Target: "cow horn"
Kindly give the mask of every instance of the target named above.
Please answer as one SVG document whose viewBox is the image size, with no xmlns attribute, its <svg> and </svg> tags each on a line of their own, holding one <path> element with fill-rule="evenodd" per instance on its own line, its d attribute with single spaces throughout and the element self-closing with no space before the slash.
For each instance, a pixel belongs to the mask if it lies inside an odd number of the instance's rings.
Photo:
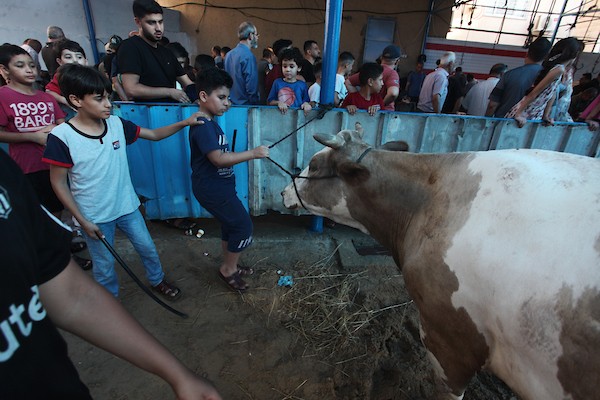
<svg viewBox="0 0 600 400">
<path fill-rule="evenodd" d="M 315 140 L 322 144 L 326 146 L 334 149 L 338 149 L 343 146 L 345 142 L 343 138 L 337 135 L 320 133 L 313 134 Z"/>
<path fill-rule="evenodd" d="M 364 131 L 360 122 L 356 122 L 355 125 L 355 129 L 361 139 L 363 138 L 364 132 Z"/>
</svg>

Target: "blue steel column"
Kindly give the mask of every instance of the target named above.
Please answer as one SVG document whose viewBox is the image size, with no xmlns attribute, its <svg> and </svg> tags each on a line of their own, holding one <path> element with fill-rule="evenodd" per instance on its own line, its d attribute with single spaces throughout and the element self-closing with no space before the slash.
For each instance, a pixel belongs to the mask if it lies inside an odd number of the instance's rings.
<svg viewBox="0 0 600 400">
<path fill-rule="evenodd" d="M 328 0 L 326 8 L 325 42 L 323 52 L 323 60 L 320 104 L 332 104 L 334 101 L 334 93 L 337 68 L 337 61 L 339 49 L 343 4 L 343 0 Z"/>
<path fill-rule="evenodd" d="M 89 2 L 89 0 L 82 0 L 87 24 L 90 41 L 91 46 L 94 58 L 94 65 L 99 62 L 99 55 L 96 43 L 96 36 L 93 19 Z"/>
<path fill-rule="evenodd" d="M 337 68 L 337 61 L 339 49 L 343 4 L 343 0 L 328 0 L 326 7 L 325 34 L 324 32 L 325 41 L 323 51 L 323 62 L 320 101 L 321 104 L 334 104 L 334 93 Z M 323 232 L 323 217 L 313 217 L 311 230 L 319 233 Z"/>
</svg>

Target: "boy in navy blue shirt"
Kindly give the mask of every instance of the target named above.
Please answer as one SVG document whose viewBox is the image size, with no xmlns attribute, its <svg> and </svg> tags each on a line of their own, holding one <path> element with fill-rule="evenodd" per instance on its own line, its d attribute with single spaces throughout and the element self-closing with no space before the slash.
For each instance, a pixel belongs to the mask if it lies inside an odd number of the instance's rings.
<svg viewBox="0 0 600 400">
<path fill-rule="evenodd" d="M 219 125 L 214 121 L 214 117 L 223 115 L 230 107 L 229 94 L 233 82 L 231 77 L 225 71 L 215 68 L 209 68 L 197 76 L 196 85 L 199 95 L 199 108 L 203 115 L 200 119 L 204 124 L 195 126 L 190 129 L 189 137 L 191 149 L 192 187 L 195 197 L 203 207 L 221 222 L 221 231 L 223 259 L 218 275 L 234 290 L 242 292 L 249 288 L 241 276 L 253 274 L 252 269 L 238 265 L 241 252 L 252 243 L 253 226 L 250 216 L 237 196 L 233 169 L 233 165 L 250 160 L 268 157 L 269 151 L 266 146 L 259 146 L 253 149 L 241 152 L 231 152 L 225 135 Z"/>
</svg>

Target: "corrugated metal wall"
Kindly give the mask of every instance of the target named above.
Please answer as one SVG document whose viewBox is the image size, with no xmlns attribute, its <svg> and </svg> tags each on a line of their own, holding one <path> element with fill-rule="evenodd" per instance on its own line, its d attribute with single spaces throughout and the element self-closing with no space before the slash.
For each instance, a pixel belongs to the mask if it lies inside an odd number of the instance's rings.
<svg viewBox="0 0 600 400">
<path fill-rule="evenodd" d="M 326 113 L 322 119 L 316 119 L 270 150 L 271 158 L 292 173 L 304 169 L 314 153 L 323 147 L 311 137 L 316 132 L 335 132 L 354 127 L 355 122 L 360 122 L 365 130 L 365 141 L 376 147 L 393 140 L 405 140 L 413 152 L 432 152 L 477 151 L 514 148 L 534 148 L 561 151 L 600 158 L 600 132 L 590 132 L 584 124 L 561 123 L 551 127 L 544 127 L 538 123 L 529 123 L 521 129 L 511 120 L 451 115 L 431 115 L 407 113 L 380 113 L 372 117 L 362 111 L 352 116 L 343 110 L 336 109 Z M 188 216 L 195 217 L 206 217 L 210 216 L 195 200 L 191 191 L 188 134 L 186 130 L 160 142 L 141 140 L 128 147 L 131 173 L 137 193 L 144 197 L 148 219 L 160 219 Z M 236 151 L 242 151 L 262 144 L 271 145 L 316 115 L 316 110 L 305 117 L 302 111 L 290 110 L 284 116 L 274 107 L 236 107 L 217 120 L 231 142 L 236 131 Z M 263 215 L 269 210 L 291 213 L 282 204 L 280 193 L 291 180 L 287 174 L 267 159 L 240 164 L 235 167 L 238 194 L 252 215 Z M 187 117 L 197 109 L 193 106 L 151 106 L 135 104 L 116 104 L 114 113 L 145 127 L 159 127 Z"/>
</svg>

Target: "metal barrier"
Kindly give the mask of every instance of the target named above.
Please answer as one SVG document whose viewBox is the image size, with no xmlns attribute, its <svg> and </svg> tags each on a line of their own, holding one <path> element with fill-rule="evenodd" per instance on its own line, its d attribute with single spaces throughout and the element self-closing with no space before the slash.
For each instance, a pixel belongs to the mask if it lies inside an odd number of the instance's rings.
<svg viewBox="0 0 600 400">
<path fill-rule="evenodd" d="M 314 153 L 323 147 L 311 137 L 316 132 L 337 132 L 343 129 L 352 129 L 355 122 L 361 122 L 365 132 L 365 141 L 376 147 L 393 140 L 406 140 L 412 152 L 431 153 L 456 152 L 517 148 L 532 148 L 566 152 L 600 158 L 600 132 L 589 132 L 585 124 L 559 123 L 551 127 L 545 127 L 535 121 L 519 129 L 513 120 L 451 115 L 432 115 L 412 113 L 395 113 L 381 112 L 373 117 L 361 111 L 352 116 L 344 110 L 335 109 L 326 113 L 322 119 L 316 119 L 271 149 L 271 158 L 289 171 L 295 172 L 305 168 Z M 196 201 L 191 190 L 188 128 L 160 142 L 140 140 L 128 147 L 131 174 L 136 191 L 144 200 L 148 218 L 159 219 L 178 217 L 211 217 Z M 312 111 L 306 118 L 301 110 L 290 110 L 283 116 L 276 107 L 252 107 L 234 106 L 224 115 L 216 119 L 231 143 L 236 132 L 236 151 L 242 151 L 262 144 L 271 145 L 313 117 L 317 111 Z M 256 160 L 234 166 L 238 195 L 252 215 L 263 215 L 269 210 L 290 213 L 282 204 L 280 193 L 290 181 L 289 176 L 267 160 Z M 118 103 L 114 107 L 114 113 L 144 127 L 158 127 L 189 117 L 197 108 L 191 105 L 150 105 Z"/>
</svg>

